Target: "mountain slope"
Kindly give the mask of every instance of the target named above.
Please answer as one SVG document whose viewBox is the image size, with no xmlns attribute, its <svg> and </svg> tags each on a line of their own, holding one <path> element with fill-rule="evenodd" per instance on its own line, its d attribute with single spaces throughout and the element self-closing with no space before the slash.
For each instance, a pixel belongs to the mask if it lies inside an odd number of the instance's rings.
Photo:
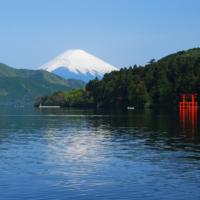
<svg viewBox="0 0 200 200">
<path fill-rule="evenodd" d="M 58 84 L 71 87 L 70 82 L 72 81 L 67 80 L 62 77 L 48 72 L 43 70 L 37 70 L 19 69 L 15 69 L 6 65 L 2 63 L 0 63 L 0 76 L 11 77 L 17 77 L 30 78 L 34 79 L 47 81 L 54 84 Z M 74 80 L 73 83 L 73 87 L 76 88 L 83 88 L 85 87 L 85 83 L 83 81 L 79 80 Z"/>
<path fill-rule="evenodd" d="M 64 92 L 65 91 L 73 89 L 73 87 L 66 86 L 62 85 L 49 83 L 48 81 L 31 79 L 32 78 L 14 77 L 2 77 L 1 75 L 0 80 L 0 106 L 18 106 L 23 105 L 28 106 L 32 106 L 33 104 L 34 97 L 40 95 L 49 94 L 55 91 L 59 90 Z"/>
<path fill-rule="evenodd" d="M 55 75 L 43 70 L 35 70 L 19 69 L 15 69 L 4 64 L 0 63 L 0 106 L 17 106 L 21 105 L 28 106 L 33 106 L 34 97 L 40 95 L 48 94 L 57 91 L 66 91 L 71 90 L 77 88 L 85 88 L 85 83 L 80 80 L 71 79 L 67 80 L 57 75 Z"/>
<path fill-rule="evenodd" d="M 167 63 L 173 58 L 182 57 L 180 58 L 185 58 L 189 56 L 189 57 L 194 58 L 195 61 L 200 55 L 200 48 L 192 48 L 194 49 L 190 49 L 185 51 L 183 50 L 184 51 L 180 51 L 176 53 L 174 53 L 162 58 L 159 60 L 158 61 L 158 62 L 162 61 Z"/>
<path fill-rule="evenodd" d="M 81 77 L 81 79 L 86 81 L 87 82 L 92 79 L 94 79 L 97 75 L 101 80 L 105 73 L 108 73 L 112 71 L 116 71 L 120 70 L 98 58 L 82 50 L 68 50 L 54 59 L 42 66 L 37 69 L 42 69 L 51 72 L 55 74 L 58 74 L 63 77 L 68 78 L 70 77 L 73 78 Z"/>
</svg>

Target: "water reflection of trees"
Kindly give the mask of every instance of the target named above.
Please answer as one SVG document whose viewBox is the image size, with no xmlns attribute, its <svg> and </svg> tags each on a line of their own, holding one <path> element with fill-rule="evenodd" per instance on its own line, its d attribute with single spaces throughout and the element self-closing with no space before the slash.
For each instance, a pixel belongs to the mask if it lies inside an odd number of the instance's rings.
<svg viewBox="0 0 200 200">
<path fill-rule="evenodd" d="M 164 149 L 169 150 L 179 148 L 188 149 L 189 146 L 193 150 L 197 150 L 200 148 L 198 145 L 200 142 L 199 131 L 197 128 L 197 112 L 190 111 L 188 114 L 189 119 L 186 118 L 187 122 L 183 132 L 183 127 L 180 114 L 178 110 L 168 109 L 137 109 L 139 110 L 129 111 L 124 110 L 118 111 L 110 111 L 109 115 L 100 117 L 100 120 L 96 118 L 90 119 L 89 123 L 91 127 L 95 127 L 97 131 L 100 126 L 105 129 L 109 129 L 113 136 L 114 137 L 122 136 L 125 134 L 129 134 L 129 138 L 131 139 L 137 138 L 144 139 L 144 143 L 147 145 L 151 145 L 155 148 Z M 104 126 L 101 125 L 104 124 Z"/>
<path fill-rule="evenodd" d="M 31 136 L 31 134 L 36 134 L 41 137 L 49 131 L 53 134 L 57 131 L 61 131 L 66 130 L 72 127 L 77 129 L 77 131 L 81 131 L 82 129 L 86 129 L 98 134 L 101 134 L 108 138 L 108 133 L 110 139 L 114 140 L 125 135 L 126 135 L 129 140 L 142 139 L 146 145 L 150 145 L 156 148 L 170 149 L 183 148 L 193 145 L 194 149 L 199 149 L 200 137 L 199 135 L 200 131 L 197 125 L 198 120 L 197 117 L 197 111 L 192 110 L 187 112 L 180 113 L 179 110 L 167 109 L 146 109 L 124 110 L 93 109 L 49 109 L 29 108 L 31 109 L 23 108 L 1 108 L 1 118 L 0 122 L 1 130 L 1 138 L 11 138 L 13 133 L 20 130 L 26 133 L 27 136 Z"/>
<path fill-rule="evenodd" d="M 200 144 L 200 139 L 199 134 L 200 130 L 197 129 L 197 111 L 192 110 L 184 114 L 180 114 L 179 110 L 169 109 L 137 109 L 133 110 L 93 109 L 60 109 L 56 110 L 40 109 L 35 109 L 35 115 L 45 115 L 50 118 L 47 126 L 51 127 L 56 125 L 52 121 L 52 113 L 55 117 L 59 116 L 60 125 L 62 125 L 64 119 L 67 125 L 67 119 L 75 119 L 70 121 L 74 127 L 83 127 L 83 125 L 78 118 L 82 116 L 84 119 L 84 127 L 87 123 L 88 128 L 94 131 L 101 131 L 102 134 L 108 131 L 113 135 L 113 137 L 126 134 L 129 134 L 130 138 L 133 137 L 143 138 L 148 145 L 155 145 L 159 144 L 159 148 L 178 148 L 176 147 L 184 148 L 191 144 Z M 194 148 L 198 148 L 197 146 Z"/>
</svg>

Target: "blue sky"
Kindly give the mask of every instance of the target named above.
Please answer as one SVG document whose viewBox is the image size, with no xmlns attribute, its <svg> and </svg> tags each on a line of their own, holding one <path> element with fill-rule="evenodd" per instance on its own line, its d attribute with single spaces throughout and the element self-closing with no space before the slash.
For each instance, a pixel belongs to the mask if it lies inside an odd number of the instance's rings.
<svg viewBox="0 0 200 200">
<path fill-rule="evenodd" d="M 150 59 L 154 58 L 157 60 L 165 56 L 178 51 L 185 50 L 196 47 L 200 47 L 200 0 L 72 0 L 74 1 L 62 0 L 0 0 L 0 62 L 4 63 L 12 67 L 17 68 L 35 69 L 46 63 L 60 54 L 70 49 L 81 49 L 101 59 L 118 68 L 133 66 L 135 64 L 144 66 Z"/>
</svg>

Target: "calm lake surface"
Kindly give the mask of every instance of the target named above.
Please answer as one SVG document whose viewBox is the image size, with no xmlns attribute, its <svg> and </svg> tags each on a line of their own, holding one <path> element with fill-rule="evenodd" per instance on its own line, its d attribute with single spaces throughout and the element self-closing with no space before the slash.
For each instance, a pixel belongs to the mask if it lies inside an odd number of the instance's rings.
<svg viewBox="0 0 200 200">
<path fill-rule="evenodd" d="M 200 112 L 196 110 L 186 111 L 163 109 L 108 110 L 100 109 L 50 109 L 28 108 L 0 108 L 0 199 L 4 200 L 13 199 L 17 200 L 70 199 L 164 199 L 200 199 L 200 125 L 199 120 Z"/>
</svg>

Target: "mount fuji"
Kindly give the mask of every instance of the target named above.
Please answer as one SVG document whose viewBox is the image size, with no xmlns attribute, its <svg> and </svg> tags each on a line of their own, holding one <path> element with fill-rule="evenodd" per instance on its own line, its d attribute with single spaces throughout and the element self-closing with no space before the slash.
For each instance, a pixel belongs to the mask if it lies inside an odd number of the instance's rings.
<svg viewBox="0 0 200 200">
<path fill-rule="evenodd" d="M 97 76 L 100 79 L 102 79 L 104 74 L 113 71 L 119 71 L 119 69 L 88 53 L 82 50 L 68 50 L 49 62 L 38 68 L 36 69 L 39 70 L 45 70 L 47 71 L 63 77 L 67 79 L 71 78 L 80 79 L 86 82 L 86 83 L 93 79 Z"/>
</svg>

